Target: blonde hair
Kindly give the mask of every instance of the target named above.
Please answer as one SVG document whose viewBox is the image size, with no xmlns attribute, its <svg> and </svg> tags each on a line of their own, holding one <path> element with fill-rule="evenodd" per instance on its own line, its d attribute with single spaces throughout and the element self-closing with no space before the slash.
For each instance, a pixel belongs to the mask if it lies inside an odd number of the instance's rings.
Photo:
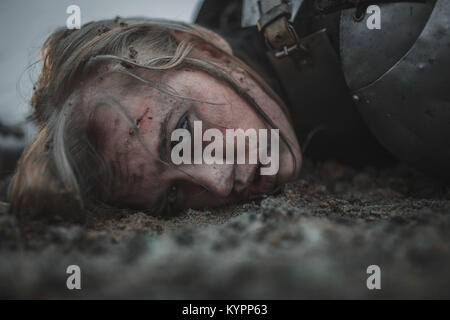
<svg viewBox="0 0 450 320">
<path fill-rule="evenodd" d="M 113 178 L 108 167 L 96 151 L 96 147 L 89 135 L 91 124 L 83 118 L 77 110 L 80 100 L 78 84 L 91 75 L 99 66 L 116 61 L 122 65 L 121 72 L 146 83 L 165 93 L 176 96 L 170 89 L 141 78 L 132 72 L 132 68 L 140 68 L 163 71 L 186 66 L 200 69 L 229 84 L 256 109 L 266 122 L 273 126 L 272 122 L 249 95 L 243 90 L 216 65 L 190 55 L 192 49 L 199 43 L 207 44 L 227 55 L 233 61 L 246 70 L 269 95 L 285 108 L 281 100 L 257 74 L 238 59 L 215 45 L 213 34 L 197 26 L 183 23 L 156 19 L 139 18 L 106 20 L 88 23 L 78 30 L 60 29 L 53 33 L 44 44 L 41 52 L 42 70 L 31 103 L 33 110 L 33 120 L 37 122 L 38 132 L 36 138 L 26 149 L 20 159 L 10 188 L 9 197 L 12 212 L 23 218 L 33 218 L 39 216 L 53 217 L 62 214 L 81 218 L 87 203 L 106 202 L 111 200 L 110 186 Z M 139 130 L 121 105 L 113 102 L 113 108 L 127 120 L 131 130 L 139 134 Z M 139 61 L 134 57 L 133 48 L 144 44 L 150 55 L 143 59 L 139 53 Z M 188 40 L 178 40 L 174 36 L 175 31 L 189 34 Z"/>
</svg>

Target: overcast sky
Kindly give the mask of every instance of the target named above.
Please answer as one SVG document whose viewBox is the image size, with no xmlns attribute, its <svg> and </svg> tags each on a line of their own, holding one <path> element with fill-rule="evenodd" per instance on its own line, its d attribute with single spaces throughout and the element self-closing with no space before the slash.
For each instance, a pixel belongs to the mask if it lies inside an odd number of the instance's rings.
<svg viewBox="0 0 450 320">
<path fill-rule="evenodd" d="M 0 79 L 0 118 L 4 123 L 13 124 L 22 122 L 29 113 L 28 102 L 32 93 L 32 83 L 30 79 L 36 76 L 37 71 L 27 70 L 27 67 L 39 57 L 39 50 L 48 35 L 58 27 L 65 26 L 68 15 L 65 9 L 70 5 L 78 5 L 81 9 L 81 23 L 83 24 L 90 21 L 118 16 L 144 16 L 166 18 L 190 22 L 199 0 L 81 0 L 77 1 L 57 0 L 0 0 L 0 69 L 2 73 Z M 0 137 L 0 145 L 8 145 L 14 142 Z M 32 134 L 31 130 L 28 134 L 28 140 Z"/>
</svg>

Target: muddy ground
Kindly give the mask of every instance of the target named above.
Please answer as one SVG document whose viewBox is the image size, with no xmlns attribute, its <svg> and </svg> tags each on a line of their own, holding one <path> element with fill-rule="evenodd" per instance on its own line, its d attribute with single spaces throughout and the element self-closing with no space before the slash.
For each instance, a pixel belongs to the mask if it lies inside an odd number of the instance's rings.
<svg viewBox="0 0 450 320">
<path fill-rule="evenodd" d="M 297 182 L 286 185 L 280 194 L 249 203 L 218 209 L 201 211 L 189 210 L 176 217 L 166 220 L 149 216 L 144 213 L 119 210 L 91 214 L 85 225 L 37 225 L 20 227 L 12 216 L 0 215 L 0 298 L 87 298 L 226 299 L 375 298 L 450 298 L 450 189 L 444 185 L 404 166 L 388 169 L 354 169 L 332 162 L 316 164 L 306 161 L 301 177 Z M 82 274 L 82 290 L 70 292 L 66 287 L 66 267 L 74 264 L 80 266 Z M 366 268 L 373 263 L 381 267 L 381 290 L 368 290 L 366 286 Z"/>
</svg>

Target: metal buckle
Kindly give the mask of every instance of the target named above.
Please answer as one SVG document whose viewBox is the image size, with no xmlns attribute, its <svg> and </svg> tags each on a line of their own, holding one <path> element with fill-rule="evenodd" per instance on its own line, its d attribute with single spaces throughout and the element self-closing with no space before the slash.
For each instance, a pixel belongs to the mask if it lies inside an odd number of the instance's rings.
<svg viewBox="0 0 450 320">
<path fill-rule="evenodd" d="M 288 26 L 288 30 L 292 36 L 295 40 L 295 44 L 294 44 L 290 46 L 287 45 L 282 48 L 282 50 L 278 51 L 273 47 L 267 39 L 265 39 L 266 43 L 266 44 L 271 51 L 272 51 L 274 56 L 279 59 L 289 56 L 294 52 L 298 50 L 305 54 L 307 53 L 306 49 L 302 46 L 300 40 L 291 23 L 289 21 Z"/>
<path fill-rule="evenodd" d="M 288 56 L 293 51 L 299 48 L 299 45 L 297 44 L 294 45 L 289 47 L 288 46 L 284 46 L 283 50 L 274 52 L 274 56 L 277 58 L 282 58 Z"/>
</svg>

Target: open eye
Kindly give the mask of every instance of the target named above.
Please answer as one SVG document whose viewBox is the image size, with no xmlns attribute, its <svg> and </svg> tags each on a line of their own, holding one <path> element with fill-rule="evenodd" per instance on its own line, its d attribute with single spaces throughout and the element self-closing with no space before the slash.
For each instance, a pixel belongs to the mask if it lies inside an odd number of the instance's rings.
<svg viewBox="0 0 450 320">
<path fill-rule="evenodd" d="M 189 122 L 187 116 L 183 118 L 182 119 L 182 120 L 179 127 L 180 128 L 184 129 L 189 130 Z"/>
<path fill-rule="evenodd" d="M 176 129 L 184 129 L 190 131 L 190 126 L 189 119 L 187 113 L 180 118 L 180 119 L 176 127 Z M 171 144 L 171 148 L 172 148 L 180 142 L 181 141 L 172 141 Z"/>
</svg>

